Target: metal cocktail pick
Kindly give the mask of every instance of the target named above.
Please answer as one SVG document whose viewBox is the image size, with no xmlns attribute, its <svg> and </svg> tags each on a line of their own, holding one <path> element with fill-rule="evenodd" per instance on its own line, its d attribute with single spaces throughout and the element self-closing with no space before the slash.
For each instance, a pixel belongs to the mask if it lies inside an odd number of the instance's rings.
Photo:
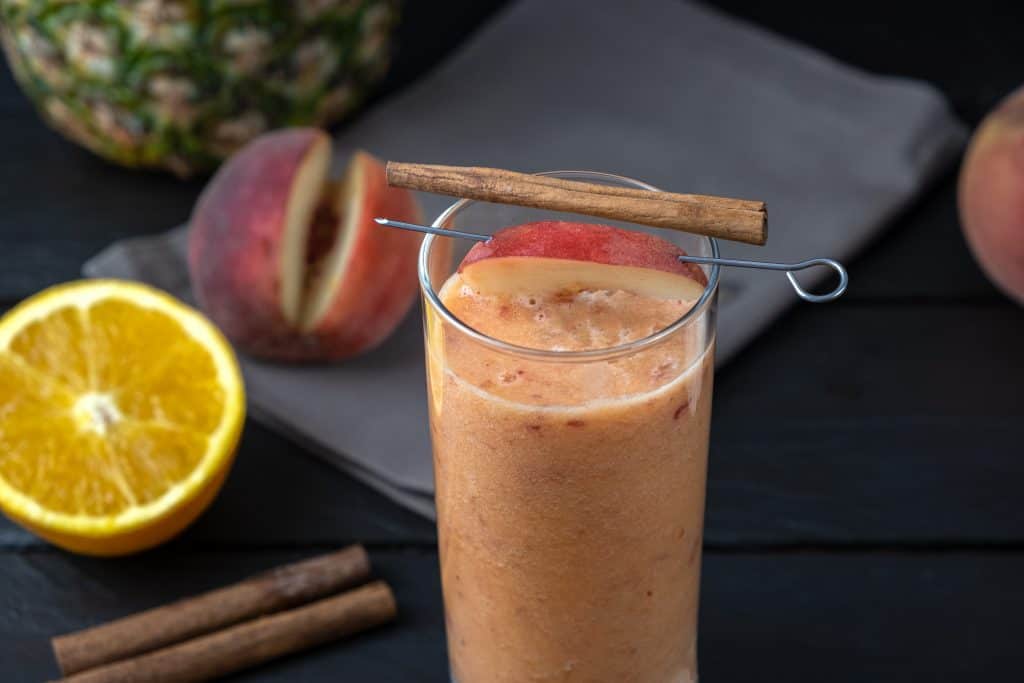
<svg viewBox="0 0 1024 683">
<path fill-rule="evenodd" d="M 781 263 L 694 256 L 680 256 L 678 260 L 688 263 L 759 269 L 784 272 L 797 295 L 803 300 L 813 303 L 821 303 L 833 301 L 843 294 L 847 288 L 849 279 L 847 272 L 843 265 L 831 258 L 815 258 L 793 263 Z M 794 272 L 817 266 L 825 266 L 834 270 L 839 278 L 839 282 L 833 290 L 824 294 L 813 294 L 805 290 L 796 279 Z M 375 221 L 381 225 L 448 237 L 455 237 L 485 242 L 491 239 L 488 235 L 434 227 L 377 217 Z"/>
</svg>

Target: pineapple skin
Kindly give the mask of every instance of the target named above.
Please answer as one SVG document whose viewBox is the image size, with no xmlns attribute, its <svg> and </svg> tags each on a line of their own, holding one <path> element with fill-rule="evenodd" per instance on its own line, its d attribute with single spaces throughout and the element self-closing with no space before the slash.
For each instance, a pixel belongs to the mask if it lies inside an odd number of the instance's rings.
<svg viewBox="0 0 1024 683">
<path fill-rule="evenodd" d="M 398 0 L 29 0 L 0 0 L 0 41 L 16 79 L 49 124 L 69 138 L 108 160 L 130 167 L 163 168 L 183 177 L 209 170 L 257 135 L 275 128 L 300 125 L 328 126 L 354 112 L 389 66 L 391 34 L 398 17 Z"/>
</svg>

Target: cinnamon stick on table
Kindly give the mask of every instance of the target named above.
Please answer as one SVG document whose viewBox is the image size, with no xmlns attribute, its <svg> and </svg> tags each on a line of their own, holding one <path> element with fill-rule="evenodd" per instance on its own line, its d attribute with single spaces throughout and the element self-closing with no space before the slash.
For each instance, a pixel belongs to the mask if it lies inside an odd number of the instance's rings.
<svg viewBox="0 0 1024 683">
<path fill-rule="evenodd" d="M 501 169 L 417 164 L 388 161 L 386 168 L 387 182 L 394 186 L 478 200 L 590 215 L 657 227 L 679 230 L 723 239 L 761 245 L 767 241 L 767 211 L 764 202 L 699 195 L 652 191 L 520 173 Z"/>
<path fill-rule="evenodd" d="M 52 644 L 60 669 L 67 675 L 162 647 L 220 629 L 242 621 L 304 603 L 360 583 L 370 575 L 370 560 L 362 546 L 354 545 L 340 551 L 277 568 L 239 583 L 81 631 L 53 638 Z"/>
<path fill-rule="evenodd" d="M 142 655 L 85 671 L 62 680 L 71 683 L 150 683 L 162 682 L 189 683 L 207 680 L 232 673 L 281 656 L 347 636 L 386 623 L 395 617 L 396 607 L 392 592 L 385 582 L 377 581 L 354 590 L 301 607 L 240 624 L 227 629 Z"/>
</svg>

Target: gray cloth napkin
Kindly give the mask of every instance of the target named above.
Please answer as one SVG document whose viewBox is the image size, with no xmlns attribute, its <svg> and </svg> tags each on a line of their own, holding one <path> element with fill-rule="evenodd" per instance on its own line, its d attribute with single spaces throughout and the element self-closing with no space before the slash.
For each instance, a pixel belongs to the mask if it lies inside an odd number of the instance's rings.
<svg viewBox="0 0 1024 683">
<path fill-rule="evenodd" d="M 767 200 L 771 237 L 766 248 L 724 245 L 725 255 L 794 261 L 815 256 L 848 257 L 882 228 L 960 149 L 965 134 L 938 93 L 922 83 L 865 74 L 812 50 L 700 6 L 673 0 L 519 0 L 481 30 L 451 58 L 420 81 L 376 107 L 338 137 L 337 167 L 358 147 L 384 158 L 437 163 L 498 166 L 526 171 L 574 168 L 604 170 L 637 177 L 666 189 Z M 431 457 L 428 436 L 419 317 L 415 312 L 382 348 L 362 358 L 334 367 L 286 367 L 242 359 L 252 412 L 403 505 L 428 516 L 433 514 Z M 724 361 L 796 299 L 783 276 L 733 269 L 723 275 L 718 362 Z M 161 236 L 116 243 L 85 265 L 86 275 L 138 278 L 191 300 L 183 255 L 183 228 Z M 422 195 L 426 216 L 434 217 L 451 199 Z"/>
</svg>

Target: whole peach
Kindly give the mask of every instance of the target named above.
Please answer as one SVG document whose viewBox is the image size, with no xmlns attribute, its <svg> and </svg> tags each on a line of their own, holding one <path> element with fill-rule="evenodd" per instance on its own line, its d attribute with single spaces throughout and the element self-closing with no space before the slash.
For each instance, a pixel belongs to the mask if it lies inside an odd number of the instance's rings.
<svg viewBox="0 0 1024 683">
<path fill-rule="evenodd" d="M 960 175 L 958 197 L 961 222 L 968 244 L 976 259 L 991 280 L 1011 297 L 1024 305 L 1024 86 L 1009 96 L 985 118 L 971 140 Z"/>
</svg>

